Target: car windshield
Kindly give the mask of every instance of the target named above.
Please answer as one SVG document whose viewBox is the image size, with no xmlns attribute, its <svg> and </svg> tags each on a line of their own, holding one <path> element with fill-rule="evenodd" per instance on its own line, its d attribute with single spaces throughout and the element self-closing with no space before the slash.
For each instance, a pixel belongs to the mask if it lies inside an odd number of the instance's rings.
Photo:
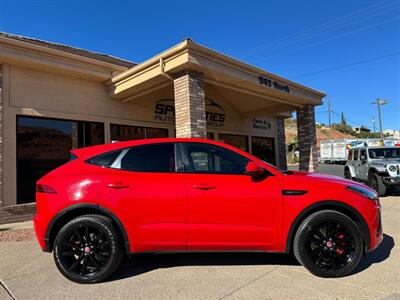
<svg viewBox="0 0 400 300">
<path fill-rule="evenodd" d="M 400 148 L 396 147 L 398 148 L 392 147 L 394 148 L 383 148 L 369 149 L 369 157 L 372 159 L 399 159 L 400 157 Z"/>
</svg>

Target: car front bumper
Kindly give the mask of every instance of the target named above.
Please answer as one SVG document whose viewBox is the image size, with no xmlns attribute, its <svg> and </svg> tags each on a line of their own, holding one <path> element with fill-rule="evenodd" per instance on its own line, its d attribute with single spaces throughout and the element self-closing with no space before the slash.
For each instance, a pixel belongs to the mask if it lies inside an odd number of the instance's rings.
<svg viewBox="0 0 400 300">
<path fill-rule="evenodd" d="M 385 185 L 390 186 L 400 186 L 400 176 L 395 176 L 397 177 L 382 177 L 382 179 Z"/>
</svg>

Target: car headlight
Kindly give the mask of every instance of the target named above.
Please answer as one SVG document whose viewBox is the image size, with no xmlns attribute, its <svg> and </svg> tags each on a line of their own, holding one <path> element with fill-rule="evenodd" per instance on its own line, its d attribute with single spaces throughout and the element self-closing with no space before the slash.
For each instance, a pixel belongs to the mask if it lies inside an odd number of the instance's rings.
<svg viewBox="0 0 400 300">
<path fill-rule="evenodd" d="M 376 192 L 370 190 L 370 189 L 355 185 L 351 185 L 346 187 L 347 190 L 354 192 L 363 196 L 371 200 L 377 200 L 378 198 L 378 196 Z"/>
<path fill-rule="evenodd" d="M 390 170 L 388 171 L 395 172 L 397 169 L 395 165 L 391 165 L 387 168 Z"/>
</svg>

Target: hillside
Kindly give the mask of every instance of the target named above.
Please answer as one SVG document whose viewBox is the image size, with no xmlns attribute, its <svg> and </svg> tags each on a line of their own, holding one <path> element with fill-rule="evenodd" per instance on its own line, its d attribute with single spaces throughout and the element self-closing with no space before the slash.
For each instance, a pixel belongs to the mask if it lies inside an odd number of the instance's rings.
<svg viewBox="0 0 400 300">
<path fill-rule="evenodd" d="M 317 147 L 319 151 L 320 142 L 323 140 L 335 139 L 352 138 L 358 138 L 350 134 L 343 133 L 337 130 L 329 128 L 317 126 L 316 130 L 317 132 Z M 296 120 L 292 119 L 289 119 L 285 120 L 285 126 L 286 142 L 288 146 L 295 144 L 297 144 L 297 131 Z"/>
</svg>

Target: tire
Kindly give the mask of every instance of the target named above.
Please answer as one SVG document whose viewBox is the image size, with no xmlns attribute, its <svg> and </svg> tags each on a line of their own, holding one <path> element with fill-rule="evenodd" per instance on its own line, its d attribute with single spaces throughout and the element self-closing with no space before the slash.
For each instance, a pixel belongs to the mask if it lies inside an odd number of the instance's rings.
<svg viewBox="0 0 400 300">
<path fill-rule="evenodd" d="M 72 220 L 62 227 L 55 239 L 53 255 L 56 265 L 61 273 L 67 278 L 78 283 L 95 283 L 103 281 L 111 275 L 119 265 L 123 257 L 123 252 L 119 238 L 109 218 L 99 215 L 83 215 Z"/>
<path fill-rule="evenodd" d="M 352 273 L 360 263 L 364 253 L 364 245 L 361 233 L 356 224 L 347 216 L 339 212 L 332 210 L 324 210 L 314 213 L 309 216 L 302 222 L 297 231 L 294 240 L 293 249 L 296 259 L 308 270 L 314 275 L 327 278 L 336 277 L 343 277 Z"/>
<path fill-rule="evenodd" d="M 387 188 L 383 182 L 382 177 L 377 174 L 370 174 L 368 181 L 368 185 L 377 192 L 378 196 L 381 197 L 386 195 L 387 193 Z"/>
<path fill-rule="evenodd" d="M 352 180 L 352 176 L 351 175 L 350 169 L 346 167 L 344 171 L 344 175 L 345 179 Z"/>
</svg>

